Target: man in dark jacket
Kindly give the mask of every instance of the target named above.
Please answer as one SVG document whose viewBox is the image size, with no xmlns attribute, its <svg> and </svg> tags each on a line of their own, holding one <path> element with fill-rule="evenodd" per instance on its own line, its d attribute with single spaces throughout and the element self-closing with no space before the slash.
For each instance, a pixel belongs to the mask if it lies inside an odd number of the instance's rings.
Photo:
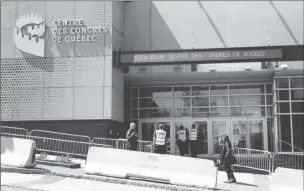
<svg viewBox="0 0 304 191">
<path fill-rule="evenodd" d="M 217 166 L 221 165 L 225 170 L 227 174 L 228 178 L 228 181 L 225 183 L 235 183 L 236 181 L 234 174 L 231 168 L 231 165 L 236 163 L 232 150 L 232 146 L 228 136 L 226 135 L 225 135 L 220 138 L 220 143 L 222 146 L 222 152 L 218 160 Z"/>
<path fill-rule="evenodd" d="M 128 140 L 129 146 L 128 144 L 128 149 L 133 151 L 137 151 L 138 136 L 137 135 L 135 129 L 136 126 L 135 123 L 131 123 L 130 126 L 130 127 L 126 134 L 126 139 Z"/>
</svg>

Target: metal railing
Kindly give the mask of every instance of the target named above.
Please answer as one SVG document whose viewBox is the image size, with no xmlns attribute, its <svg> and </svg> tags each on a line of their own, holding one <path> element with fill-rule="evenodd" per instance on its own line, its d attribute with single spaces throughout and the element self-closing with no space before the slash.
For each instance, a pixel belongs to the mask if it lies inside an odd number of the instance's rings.
<svg viewBox="0 0 304 191">
<path fill-rule="evenodd" d="M 38 130 L 32 130 L 30 133 L 30 138 L 36 142 L 36 149 L 37 151 L 54 153 L 61 154 L 67 154 L 75 156 L 86 156 L 91 142 L 90 138 L 87 136 L 77 135 L 62 133 L 48 131 Z"/>
<path fill-rule="evenodd" d="M 153 148 L 152 144 L 154 144 L 150 141 L 148 141 L 138 140 L 138 151 L 143 152 L 153 152 Z"/>
<path fill-rule="evenodd" d="M 304 164 L 303 166 L 304 158 L 304 152 L 292 152 L 294 153 L 286 152 L 276 152 L 278 153 L 274 153 L 272 157 L 272 172 L 274 172 L 277 167 L 290 168 L 295 169 L 299 169 L 304 170 Z"/>
<path fill-rule="evenodd" d="M 1 136 L 13 137 L 18 138 L 24 138 L 28 139 L 30 134 L 26 129 L 22 128 L 11 127 L 5 126 L 1 126 Z"/>
<path fill-rule="evenodd" d="M 272 155 L 270 152 L 266 151 L 252 149 L 244 148 L 240 148 L 236 147 L 235 149 L 234 147 L 234 154 L 237 160 L 237 164 L 235 164 L 235 166 L 239 166 L 257 170 L 265 171 L 271 173 L 271 161 Z"/>
<path fill-rule="evenodd" d="M 112 148 L 117 148 L 117 139 L 103 138 L 94 137 L 91 141 L 91 146 L 103 147 Z"/>
<path fill-rule="evenodd" d="M 292 144 L 282 140 L 274 140 L 274 142 L 279 143 L 278 146 L 279 146 L 279 150 L 282 150 L 282 146 L 283 144 L 288 145 L 291 149 L 292 150 L 293 148 L 293 151 L 304 152 L 304 150 L 293 145 Z"/>
</svg>

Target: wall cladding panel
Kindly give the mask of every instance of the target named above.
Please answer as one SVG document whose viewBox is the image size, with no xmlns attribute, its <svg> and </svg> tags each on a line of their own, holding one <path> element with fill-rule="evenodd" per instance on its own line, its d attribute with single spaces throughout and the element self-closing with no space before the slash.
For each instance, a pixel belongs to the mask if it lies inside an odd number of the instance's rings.
<svg viewBox="0 0 304 191">
<path fill-rule="evenodd" d="M 73 117 L 73 88 L 47 88 L 49 89 L 44 89 L 43 118 L 44 119 L 72 119 Z"/>
<path fill-rule="evenodd" d="M 3 89 L 9 88 L 13 88 L 14 81 L 15 77 L 14 78 L 15 68 L 15 60 L 13 59 L 1 59 L 1 88 L 5 88 Z"/>
<path fill-rule="evenodd" d="M 74 86 L 103 86 L 104 84 L 104 61 L 105 63 L 104 57 L 78 57 L 80 58 L 75 58 L 74 77 Z"/>
<path fill-rule="evenodd" d="M 1 1 L 1 29 L 11 29 L 15 26 L 16 10 L 16 5 L 17 1 Z"/>
<path fill-rule="evenodd" d="M 73 70 L 74 58 L 63 57 L 61 58 L 49 58 L 45 60 L 44 79 L 44 87 L 72 87 L 73 85 Z"/>
<path fill-rule="evenodd" d="M 1 58 L 14 58 L 15 56 L 15 46 L 12 39 L 13 39 L 13 29 L 2 29 L 1 27 Z"/>
<path fill-rule="evenodd" d="M 98 119 L 103 118 L 103 87 L 75 87 L 74 90 L 74 118 L 83 119 L 92 119 L 96 118 Z"/>
<path fill-rule="evenodd" d="M 13 102 L 13 92 L 14 92 L 13 88 L 5 88 L 1 87 L 1 112 L 0 119 L 5 121 L 10 120 L 12 120 Z"/>
<path fill-rule="evenodd" d="M 44 59 L 38 58 L 29 58 L 27 59 L 15 59 L 14 84 L 14 88 L 17 89 L 21 88 L 38 87 L 43 87 L 43 63 Z"/>
<path fill-rule="evenodd" d="M 24 88 L 20 89 L 14 89 L 13 108 L 13 120 L 41 120 L 42 118 L 43 89 L 41 88 Z"/>
</svg>

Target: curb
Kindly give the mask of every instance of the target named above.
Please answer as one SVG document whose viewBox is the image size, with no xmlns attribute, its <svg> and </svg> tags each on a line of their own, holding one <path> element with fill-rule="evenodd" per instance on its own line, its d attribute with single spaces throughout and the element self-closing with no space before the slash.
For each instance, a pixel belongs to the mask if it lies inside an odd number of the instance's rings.
<svg viewBox="0 0 304 191">
<path fill-rule="evenodd" d="M 51 172 L 50 170 L 42 168 L 32 168 L 34 169 L 26 168 L 22 168 L 6 166 L 1 166 L 1 172 L 14 173 L 31 174 L 47 174 Z"/>
<path fill-rule="evenodd" d="M 208 188 L 190 187 L 173 185 L 161 183 L 146 182 L 146 181 L 127 179 L 122 179 L 111 177 L 100 176 L 92 175 L 85 174 L 85 175 L 67 173 L 57 172 L 51 171 L 47 169 L 29 169 L 10 167 L 5 167 L 1 166 L 1 172 L 15 173 L 30 174 L 46 174 L 56 176 L 66 177 L 68 178 L 81 179 L 110 183 L 128 185 L 143 187 L 159 189 L 174 191 L 198 191 L 215 190 L 219 190 L 221 189 L 212 188 Z"/>
</svg>

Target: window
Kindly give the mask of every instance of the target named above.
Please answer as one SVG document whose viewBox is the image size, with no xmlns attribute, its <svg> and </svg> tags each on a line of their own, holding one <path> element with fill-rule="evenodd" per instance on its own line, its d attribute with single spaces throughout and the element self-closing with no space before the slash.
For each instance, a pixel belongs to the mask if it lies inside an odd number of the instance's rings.
<svg viewBox="0 0 304 191">
<path fill-rule="evenodd" d="M 192 89 L 192 96 L 209 96 L 209 86 L 193 86 Z"/>
<path fill-rule="evenodd" d="M 263 95 L 259 96 L 261 95 L 256 96 L 244 95 L 242 96 L 231 96 L 230 99 L 230 104 L 233 105 L 237 106 L 244 105 L 265 105 L 265 96 Z"/>
<path fill-rule="evenodd" d="M 172 87 L 146 87 L 142 88 L 139 88 L 139 97 L 151 97 L 149 98 L 154 97 L 172 97 Z"/>
<path fill-rule="evenodd" d="M 285 103 L 278 103 L 278 113 L 290 113 L 290 105 L 289 104 L 291 103 L 287 102 Z"/>
<path fill-rule="evenodd" d="M 290 115 L 280 115 L 278 116 L 279 132 L 279 139 L 285 142 L 281 142 L 279 146 L 280 146 L 281 149 L 280 150 L 284 152 L 288 152 L 292 151 L 291 146 L 288 144 L 291 144 L 291 137 L 290 120 Z"/>
<path fill-rule="evenodd" d="M 173 103 L 172 102 L 172 97 L 166 98 L 158 97 L 160 98 L 154 97 L 156 98 L 140 98 L 139 101 L 139 107 L 142 108 L 163 108 L 172 107 Z"/>
<path fill-rule="evenodd" d="M 289 79 L 287 78 L 276 78 L 276 88 L 279 89 L 285 88 L 289 88 Z"/>
<path fill-rule="evenodd" d="M 176 87 L 172 88 L 174 89 L 174 97 L 189 96 L 190 96 L 190 87 Z"/>
<path fill-rule="evenodd" d="M 291 76 L 290 81 L 291 88 L 303 88 L 304 82 L 303 84 L 304 78 L 304 77 L 292 77 Z"/>
<path fill-rule="evenodd" d="M 292 109 L 292 113 L 304 113 L 304 102 L 292 102 L 291 105 Z"/>
<path fill-rule="evenodd" d="M 228 89 L 227 85 L 221 85 L 217 86 L 211 86 L 210 89 L 210 94 L 213 95 L 228 95 Z"/>
<path fill-rule="evenodd" d="M 291 90 L 291 100 L 304 100 L 304 89 L 299 89 L 301 90 Z"/>
<path fill-rule="evenodd" d="M 303 145 L 303 136 L 304 130 L 303 125 L 304 127 L 303 120 L 304 115 L 294 115 L 292 116 L 293 130 L 293 138 L 294 146 L 299 148 L 302 149 L 304 148 Z M 299 152 L 299 150 L 297 149 L 293 150 L 296 152 Z"/>
<path fill-rule="evenodd" d="M 281 90 L 277 91 L 277 101 L 289 101 L 289 91 L 287 90 Z"/>
<path fill-rule="evenodd" d="M 210 106 L 228 106 L 228 96 L 212 96 L 210 99 Z"/>
<path fill-rule="evenodd" d="M 132 88 L 132 97 L 134 98 L 138 97 L 138 88 Z"/>
<path fill-rule="evenodd" d="M 199 97 L 192 97 L 192 106 L 194 107 L 209 106 L 209 95 L 208 97 L 206 96 L 203 97 L 203 96 Z"/>
<path fill-rule="evenodd" d="M 251 84 L 249 85 L 231 85 L 229 86 L 230 94 L 231 95 L 250 94 L 264 94 L 265 90 L 264 92 L 264 84 L 255 84 L 251 85 Z"/>
</svg>

